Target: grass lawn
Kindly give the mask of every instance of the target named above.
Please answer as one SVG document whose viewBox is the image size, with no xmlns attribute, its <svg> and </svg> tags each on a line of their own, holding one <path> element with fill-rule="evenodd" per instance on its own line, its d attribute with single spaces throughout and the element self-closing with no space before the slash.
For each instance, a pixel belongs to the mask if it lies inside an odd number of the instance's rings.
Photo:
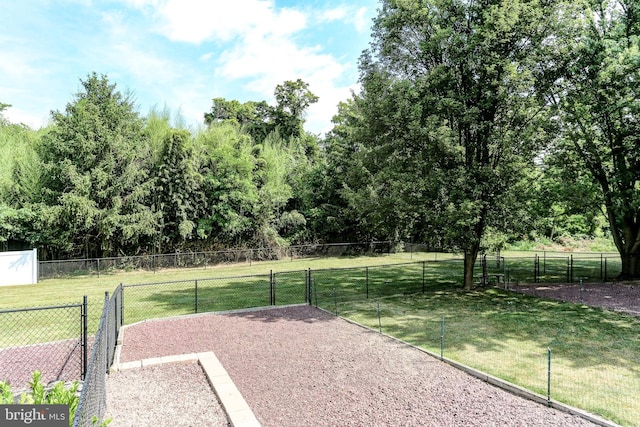
<svg viewBox="0 0 640 427">
<path fill-rule="evenodd" d="M 377 299 L 338 302 L 339 314 L 375 329 L 381 324 L 383 332 L 439 354 L 441 350 L 442 318 L 445 326 L 444 356 L 547 396 L 548 349 L 551 349 L 551 398 L 600 415 L 623 425 L 636 425 L 640 417 L 640 403 L 637 398 L 640 393 L 640 341 L 638 335 L 640 320 L 635 317 L 581 305 L 540 299 L 496 289 L 468 293 L 456 290 L 439 291 L 409 296 L 396 296 Z M 335 302 L 326 300 L 323 308 L 333 311 Z M 380 321 L 378 317 L 378 303 L 380 307 Z"/>
<path fill-rule="evenodd" d="M 274 302 L 279 305 L 305 302 L 307 289 L 305 285 L 311 268 L 311 302 L 374 328 L 378 327 L 377 307 L 380 303 L 382 331 L 439 354 L 443 316 L 445 321 L 444 356 L 546 395 L 547 385 L 547 352 L 550 347 L 552 354 L 552 398 L 601 415 L 624 425 L 634 425 L 640 417 L 640 345 L 638 334 L 640 319 L 585 306 L 540 299 L 495 289 L 473 292 L 461 292 L 462 262 L 449 255 L 426 253 L 404 253 L 371 257 L 300 259 L 177 270 L 137 271 L 44 280 L 37 285 L 0 287 L 0 310 L 5 309 L 81 302 L 83 294 L 89 298 L 89 332 L 95 331 L 106 291 L 111 292 L 121 283 L 126 284 L 124 295 L 125 323 L 151 318 L 200 312 L 264 306 Z M 71 337 L 77 333 L 62 326 L 70 321 L 59 318 L 18 319 L 32 331 L 50 331 L 59 339 Z M 523 277 L 533 271 L 533 254 L 503 253 L 513 278 L 518 271 Z M 585 271 L 598 277 L 602 264 L 597 253 L 593 259 L 581 261 Z M 18 333 L 15 327 L 0 329 L 0 346 L 9 345 Z M 563 279 L 567 255 L 546 253 L 551 267 L 554 254 L 558 256 L 559 281 Z M 0 315 L 0 322 L 7 326 L 7 313 Z M 271 283 L 275 283 L 275 292 L 271 293 Z"/>
<path fill-rule="evenodd" d="M 200 311 L 222 310 L 236 308 L 269 305 L 269 300 L 261 296 L 256 288 L 237 279 L 223 280 L 219 278 L 257 275 L 268 276 L 272 272 L 279 272 L 380 265 L 425 260 L 450 259 L 453 255 L 426 253 L 401 253 L 368 257 L 321 258 L 289 259 L 277 261 L 219 265 L 214 267 L 149 271 L 119 271 L 97 275 L 83 275 L 43 280 L 34 285 L 0 286 L 0 310 L 81 303 L 84 295 L 88 296 L 89 312 L 89 331 L 96 331 L 106 292 L 111 293 L 121 283 L 125 285 L 185 281 L 181 284 L 150 286 L 126 288 L 125 321 L 129 323 L 145 318 L 162 317 L 193 312 L 193 294 L 194 280 L 199 280 L 200 291 L 199 300 Z M 23 313 L 12 315 L 17 320 L 43 328 L 59 328 L 60 320 L 57 314 L 44 324 L 39 316 L 32 321 L 32 315 Z M 276 296 L 277 304 L 286 304 L 288 291 Z M 68 334 L 53 332 L 52 337 L 69 338 Z M 219 293 L 214 297 L 214 293 L 223 291 L 234 297 L 229 300 Z M 280 279 L 287 281 L 286 274 L 281 274 Z M 3 342 L 0 331 L 0 347 Z M 264 281 L 262 276 L 257 282 Z"/>
</svg>

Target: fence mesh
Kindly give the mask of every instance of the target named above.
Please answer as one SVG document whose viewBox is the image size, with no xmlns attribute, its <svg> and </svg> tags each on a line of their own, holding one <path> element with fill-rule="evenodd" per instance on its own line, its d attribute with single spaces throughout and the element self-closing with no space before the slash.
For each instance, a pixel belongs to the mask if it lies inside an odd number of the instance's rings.
<svg viewBox="0 0 640 427">
<path fill-rule="evenodd" d="M 630 388 L 619 387 L 633 372 L 633 355 L 619 360 L 616 369 L 598 369 L 598 357 L 588 353 L 574 354 L 577 349 L 565 344 L 576 331 L 563 330 L 561 326 L 547 327 L 545 309 L 539 309 L 540 327 L 554 354 L 550 360 L 545 345 L 532 345 L 529 335 L 520 331 L 517 319 L 526 308 L 518 297 L 503 291 L 495 295 L 502 305 L 491 312 L 477 313 L 475 301 L 448 308 L 447 312 L 425 311 L 420 298 L 443 298 L 449 291 L 459 288 L 463 270 L 462 259 L 444 259 L 363 267 L 273 272 L 267 274 L 139 284 L 120 285 L 105 302 L 92 349 L 74 425 L 91 425 L 93 418 L 103 419 L 106 402 L 105 375 L 113 359 L 119 327 L 125 322 L 129 324 L 146 319 L 204 312 L 303 303 L 309 303 L 423 347 L 431 351 L 519 385 L 542 395 L 551 390 L 551 398 L 618 420 L 640 413 L 632 396 L 640 394 L 640 382 Z M 491 284 L 530 283 L 540 282 L 555 283 L 603 282 L 619 273 L 619 258 L 603 256 L 535 256 L 510 258 L 488 256 L 476 264 L 475 277 L 490 277 Z M 12 329 L 2 336 L 0 355 L 0 374 L 6 370 L 7 350 L 38 348 L 44 340 L 54 344 L 75 338 L 74 346 L 82 346 L 77 329 L 65 330 L 67 324 L 80 329 L 81 315 L 57 314 L 59 327 L 53 328 L 38 315 L 20 310 L 0 310 L 0 322 Z M 207 263 L 211 259 L 195 254 L 182 254 L 173 258 L 174 265 L 193 263 Z M 37 339 L 11 324 L 21 324 L 28 333 L 37 335 L 39 330 L 54 330 L 56 335 Z M 170 258 L 152 260 L 152 267 L 169 266 Z M 508 328 L 500 327 L 496 317 L 515 319 Z M 78 306 L 56 307 L 62 313 L 79 311 Z M 582 303 L 580 292 L 587 292 L 588 288 L 577 286 L 576 302 Z M 245 253 L 245 257 L 283 255 L 265 252 L 261 254 Z M 299 253 L 290 256 L 308 256 L 312 251 L 307 247 Z M 225 256 L 240 260 L 241 254 L 229 251 Z M 457 298 L 467 298 L 468 294 L 460 293 Z M 33 369 L 26 369 L 28 380 Z M 336 253 L 346 249 L 335 247 Z M 30 354 L 26 359 L 38 359 Z"/>
<path fill-rule="evenodd" d="M 308 302 L 307 270 L 294 271 L 256 275 L 198 279 L 194 280 L 125 285 L 123 286 L 126 303 L 124 307 L 124 320 L 128 325 L 145 319 L 215 311 L 221 311 L 277 305 L 300 304 Z"/>
<path fill-rule="evenodd" d="M 347 293 L 344 289 L 335 289 L 337 295 L 317 305 L 374 329 L 426 349 L 432 353 L 517 385 L 537 394 L 541 400 L 565 403 L 624 425 L 635 425 L 640 416 L 640 406 L 636 398 L 640 390 L 640 375 L 637 370 L 637 357 L 624 344 L 615 349 L 603 348 L 611 344 L 594 342 L 587 346 L 573 339 L 576 335 L 589 336 L 592 332 L 582 306 L 567 305 L 565 309 L 555 308 L 551 314 L 539 309 L 549 303 L 504 291 L 495 291 L 490 309 L 473 300 L 482 297 L 436 291 L 412 296 L 399 295 L 366 299 L 361 292 L 357 292 L 362 298 L 355 298 L 356 291 L 341 299 L 340 292 Z M 529 328 L 531 317 L 523 312 L 539 310 L 539 321 Z M 361 284 L 354 284 L 354 288 L 362 289 Z M 611 363 L 611 356 L 616 357 L 616 363 Z M 611 322 L 618 315 L 611 313 Z"/>
<path fill-rule="evenodd" d="M 389 242 L 370 242 L 366 243 L 351 243 L 306 245 L 244 249 L 202 252 L 193 252 L 102 258 L 40 261 L 39 266 L 39 279 L 59 277 L 81 274 L 95 274 L 99 275 L 108 272 L 122 270 L 126 271 L 139 269 L 153 271 L 157 269 L 178 268 L 194 268 L 233 263 L 251 263 L 255 261 L 275 260 L 289 258 L 330 257 L 383 254 L 398 250 L 398 246 Z"/>
<path fill-rule="evenodd" d="M 79 379 L 84 374 L 83 365 L 85 351 L 84 342 L 85 333 L 83 318 L 87 303 L 8 310 L 0 310 L 0 323 L 2 330 L 0 337 L 0 380 L 11 384 L 13 390 L 19 391 L 27 388 L 35 370 L 41 371 L 43 383 L 61 380 L 68 381 Z"/>
<path fill-rule="evenodd" d="M 122 286 L 118 286 L 112 296 L 105 295 L 105 300 L 98 328 L 95 337 L 86 375 L 83 383 L 82 390 L 73 422 L 73 427 L 100 425 L 103 420 L 106 409 L 106 378 L 107 372 L 113 361 L 116 347 L 116 342 L 122 319 Z"/>
</svg>

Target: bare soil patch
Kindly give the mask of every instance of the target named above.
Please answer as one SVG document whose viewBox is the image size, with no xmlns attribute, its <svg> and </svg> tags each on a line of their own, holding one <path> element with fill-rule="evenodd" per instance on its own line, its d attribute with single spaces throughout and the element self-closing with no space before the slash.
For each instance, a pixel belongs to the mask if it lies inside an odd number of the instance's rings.
<svg viewBox="0 0 640 427">
<path fill-rule="evenodd" d="M 214 351 L 263 426 L 489 426 L 584 426 L 593 424 L 581 418 L 564 413 L 516 396 L 462 372 L 414 348 L 309 306 L 299 306 L 232 314 L 214 314 L 149 321 L 126 328 L 121 358 L 122 362 L 162 356 L 207 351 Z M 109 390 L 111 399 L 121 400 L 118 395 L 127 384 L 143 393 L 157 381 L 152 375 L 140 375 Z M 181 414 L 196 413 L 209 402 L 195 398 L 181 400 Z M 174 397 L 189 387 L 187 380 L 174 384 Z M 109 413 L 114 416 L 114 425 L 120 425 L 118 409 L 108 408 Z M 127 423 L 135 424 L 135 420 L 128 414 Z"/>
</svg>

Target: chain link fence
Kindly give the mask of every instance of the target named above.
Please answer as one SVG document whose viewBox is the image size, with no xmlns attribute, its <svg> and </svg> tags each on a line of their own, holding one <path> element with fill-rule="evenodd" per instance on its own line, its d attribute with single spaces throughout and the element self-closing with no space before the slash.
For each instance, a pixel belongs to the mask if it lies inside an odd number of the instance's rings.
<svg viewBox="0 0 640 427">
<path fill-rule="evenodd" d="M 86 376 L 85 376 L 79 401 L 73 421 L 73 427 L 100 425 L 103 420 L 106 409 L 106 376 L 114 358 L 119 330 L 122 324 L 123 300 L 123 289 L 120 285 L 115 290 L 110 298 L 106 292 L 105 300 L 89 362 Z"/>
<path fill-rule="evenodd" d="M 345 289 L 336 288 L 330 298 L 320 299 L 314 305 L 327 311 L 353 320 L 374 330 L 403 340 L 426 350 L 434 356 L 460 367 L 486 380 L 487 374 L 523 389 L 532 399 L 552 407 L 566 404 L 623 425 L 635 426 L 640 418 L 640 405 L 636 397 L 640 391 L 640 376 L 637 371 L 637 354 L 614 342 L 615 349 L 602 348 L 604 344 L 594 342 L 586 346 L 575 340 L 575 335 L 593 334 L 584 323 L 591 317 L 580 306 L 555 309 L 550 314 L 538 309 L 546 304 L 542 299 L 538 304 L 528 297 L 521 297 L 503 292 L 497 294 L 489 308 L 483 308 L 482 303 L 461 295 L 444 296 L 437 292 L 427 292 L 423 297 L 416 295 L 357 299 Z M 540 312 L 539 321 L 533 320 L 522 312 L 533 309 Z M 527 319 L 535 326 L 517 326 L 517 318 Z M 551 315 L 568 320 L 548 320 Z M 466 309 L 460 310 L 457 304 L 464 304 Z M 504 322 L 499 318 L 515 318 Z M 615 321 L 616 314 L 611 314 L 611 321 Z M 594 317 L 594 322 L 602 318 Z"/>
<path fill-rule="evenodd" d="M 0 310 L 0 323 L 2 330 L 0 337 L 0 380 L 10 383 L 14 391 L 26 390 L 35 370 L 41 371 L 43 384 L 58 381 L 70 381 L 83 377 L 86 371 L 87 355 L 87 300 L 85 296 L 83 303 L 53 306 Z"/>
<path fill-rule="evenodd" d="M 604 283 L 614 280 L 621 273 L 621 261 L 618 254 L 583 254 L 579 253 L 563 256 L 556 254 L 549 255 L 545 253 L 537 254 L 529 256 L 496 257 L 489 255 L 481 255 L 476 263 L 476 278 L 483 274 L 489 279 L 493 279 L 494 284 L 499 281 L 505 285 L 523 283 Z"/>
<path fill-rule="evenodd" d="M 459 287 L 463 269 L 463 259 L 445 259 L 363 267 L 273 272 L 266 274 L 138 284 L 120 284 L 110 297 L 106 296 L 90 359 L 84 362 L 85 370 L 79 375 L 84 377 L 82 393 L 74 422 L 77 426 L 91 425 L 94 419 L 101 421 L 104 415 L 106 402 L 105 376 L 113 360 L 120 326 L 147 319 L 195 313 L 270 306 L 308 303 L 342 315 L 353 309 L 352 305 L 364 302 L 369 306 L 360 310 L 365 312 L 370 326 L 397 336 L 403 330 L 394 319 L 405 314 L 406 308 L 383 303 L 390 298 L 413 299 L 417 295 L 435 295 Z M 566 282 L 567 278 L 584 280 L 588 275 L 594 282 L 615 273 L 612 262 L 602 256 L 598 258 L 577 257 L 569 260 L 549 257 L 506 258 L 498 256 L 483 258 L 477 265 L 477 273 L 510 283 L 517 281 L 533 281 L 537 278 Z M 487 365 L 480 365 L 480 369 L 492 372 L 487 366 L 512 364 L 531 371 L 531 381 L 523 386 L 544 395 L 551 382 L 545 376 L 552 359 L 545 359 L 546 348 L 534 350 L 542 355 L 540 366 L 529 366 L 531 349 L 519 348 L 512 337 L 495 337 L 483 344 L 488 348 L 503 347 L 505 351 L 499 355 L 487 351 Z M 446 336 L 444 321 L 430 319 L 420 323 L 420 327 L 429 335 L 427 347 L 443 355 L 447 348 L 462 348 L 466 343 L 456 342 L 456 327 L 447 319 Z M 19 310 L 0 310 L 0 321 L 4 325 L 22 323 L 25 330 L 37 334 L 40 319 L 30 319 Z M 0 357 L 1 362 L 8 347 L 30 347 L 37 343 L 31 338 L 22 338 L 17 329 L 2 335 L 5 340 L 12 336 L 13 344 L 1 342 Z M 72 319 L 61 318 L 55 336 L 46 340 L 56 343 L 69 339 L 65 334 L 63 325 L 72 324 Z M 74 323 L 86 331 L 86 300 L 83 311 Z M 557 367 L 552 378 L 554 383 L 561 381 L 565 366 Z M 34 359 L 28 374 L 33 370 L 42 369 L 36 356 L 27 355 L 25 359 Z M 84 338 L 75 341 L 80 347 L 89 348 L 85 331 Z M 78 310 L 78 306 L 51 307 L 60 310 Z M 501 378 L 510 379 L 513 372 L 500 373 Z M 464 356 L 452 355 L 456 357 L 464 363 Z M 0 363 L 0 373 L 6 368 Z M 11 316 L 19 316 L 10 322 Z"/>
<path fill-rule="evenodd" d="M 124 321 L 128 324 L 151 318 L 165 317 L 188 314 L 279 305 L 298 304 L 308 302 L 308 270 L 282 272 L 272 272 L 268 274 L 198 279 L 194 280 L 122 285 L 126 301 L 123 315 Z"/>
<path fill-rule="evenodd" d="M 533 399 L 554 406 L 562 402 L 625 425 L 635 425 L 633 420 L 640 419 L 640 406 L 635 398 L 640 391 L 640 378 L 633 360 L 638 358 L 628 348 L 617 350 L 610 354 L 600 354 L 602 344 L 584 339 L 588 347 L 572 342 L 576 334 L 589 334 L 589 312 L 581 305 L 550 309 L 557 306 L 544 300 L 531 300 L 530 297 L 496 291 L 489 309 L 473 298 L 474 293 L 456 293 L 463 270 L 463 262 L 459 259 L 384 266 L 311 271 L 310 275 L 311 304 L 338 315 L 350 318 L 373 329 L 407 341 L 455 364 L 475 368 L 481 378 L 489 374 L 532 392 Z M 605 266 L 611 266 L 606 257 L 568 257 L 564 259 L 547 258 L 546 272 L 541 271 L 539 277 L 560 283 L 583 281 L 599 282 L 605 278 Z M 487 275 L 503 276 L 512 270 L 511 281 L 532 281 L 534 258 L 510 259 L 487 258 L 477 263 L 476 278 L 484 267 Z M 519 318 L 525 323 L 535 323 L 536 338 L 531 338 L 531 331 L 519 331 Z M 533 319 L 523 314 L 531 309 L 540 314 Z M 628 357 L 611 364 L 611 357 L 619 357 L 623 353 Z M 616 314 L 612 313 L 610 322 L 616 322 Z M 594 325 L 603 320 L 595 316 Z M 581 304 L 582 299 L 576 295 L 576 302 Z M 535 345 L 547 341 L 548 346 Z M 509 319 L 502 325 L 502 318 Z"/>
<path fill-rule="evenodd" d="M 39 279 L 69 276 L 80 274 L 94 274 L 99 275 L 107 272 L 121 270 L 143 270 L 154 271 L 158 269 L 177 268 L 194 268 L 233 263 L 246 263 L 250 264 L 255 261 L 276 260 L 290 258 L 331 257 L 369 255 L 390 253 L 403 248 L 391 242 L 371 242 L 363 243 L 316 244 L 279 247 L 273 247 L 202 252 L 191 252 L 103 258 L 39 261 Z"/>
</svg>

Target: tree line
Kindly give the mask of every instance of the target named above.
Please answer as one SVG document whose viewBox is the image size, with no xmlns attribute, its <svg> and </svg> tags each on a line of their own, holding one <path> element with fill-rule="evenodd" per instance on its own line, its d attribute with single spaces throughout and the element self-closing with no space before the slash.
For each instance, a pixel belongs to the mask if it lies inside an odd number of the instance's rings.
<svg viewBox="0 0 640 427">
<path fill-rule="evenodd" d="M 554 1 L 383 0 L 372 26 L 372 43 L 359 59 L 361 90 L 339 104 L 331 131 L 322 137 L 304 131 L 305 111 L 318 99 L 303 80 L 287 81 L 274 89 L 275 104 L 214 98 L 201 129 L 188 130 L 171 120 L 170 112 L 154 111 L 144 118 L 135 110 L 133 100 L 105 77 L 90 73 L 64 111 L 53 111 L 48 127 L 36 131 L 3 119 L 0 125 L 0 241 L 27 242 L 42 249 L 46 257 L 90 257 L 200 249 L 324 242 L 376 240 L 411 241 L 465 253 L 465 287 L 472 285 L 474 263 L 478 252 L 515 239 L 607 234 L 621 252 L 624 277 L 640 276 L 640 143 L 638 139 L 640 56 L 640 1 Z"/>
</svg>

